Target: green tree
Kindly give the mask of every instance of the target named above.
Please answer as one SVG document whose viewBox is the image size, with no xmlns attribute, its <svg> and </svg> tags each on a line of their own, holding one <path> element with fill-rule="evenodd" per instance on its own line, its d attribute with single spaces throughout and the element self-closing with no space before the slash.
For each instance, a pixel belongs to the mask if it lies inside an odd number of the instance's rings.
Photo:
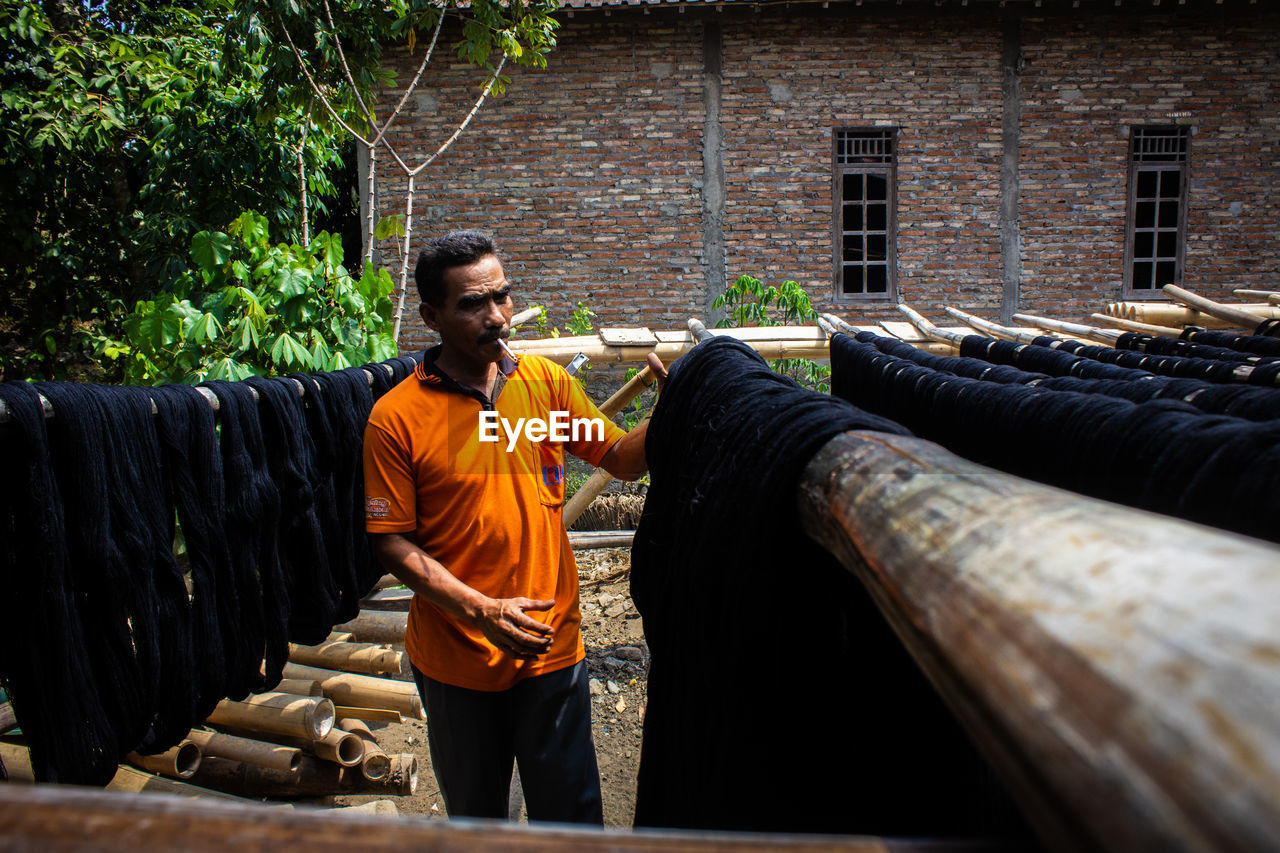
<svg viewBox="0 0 1280 853">
<path fill-rule="evenodd" d="M 0 0 L 0 166 L 7 178 L 0 182 L 0 367 L 6 375 L 61 375 L 82 332 L 115 333 L 131 305 L 166 289 L 190 268 L 189 246 L 197 232 L 228 223 L 247 207 L 261 211 L 273 232 L 291 241 L 302 237 L 304 218 L 299 215 L 304 185 L 318 208 L 336 191 L 326 175 L 337 160 L 333 134 L 312 122 L 305 107 L 268 96 L 267 54 L 227 38 L 230 0 L 161 3 Z"/>
</svg>

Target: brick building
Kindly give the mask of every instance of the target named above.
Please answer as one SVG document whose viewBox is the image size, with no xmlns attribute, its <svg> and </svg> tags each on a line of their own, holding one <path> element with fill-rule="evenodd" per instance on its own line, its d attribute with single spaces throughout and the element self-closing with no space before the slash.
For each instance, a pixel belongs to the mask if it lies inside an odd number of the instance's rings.
<svg viewBox="0 0 1280 853">
<path fill-rule="evenodd" d="M 578 300 L 585 300 L 606 324 L 674 328 L 691 314 L 712 318 L 710 303 L 727 281 L 745 273 L 774 283 L 797 279 L 820 306 L 850 318 L 893 318 L 898 298 L 935 315 L 944 303 L 994 317 L 1022 309 L 1077 319 L 1111 299 L 1159 297 L 1158 285 L 1171 281 L 1226 299 L 1234 287 L 1280 286 L 1280 56 L 1280 7 L 1268 0 L 857 0 L 803 3 L 566 0 L 557 47 L 546 70 L 513 69 L 508 93 L 487 103 L 462 139 L 417 181 L 414 216 L 418 239 L 452 228 L 477 227 L 497 234 L 522 305 L 543 302 L 560 325 Z M 456 63 L 411 100 L 392 142 L 417 155 L 433 152 L 471 106 L 483 82 L 477 71 Z M 378 207 L 383 215 L 403 210 L 405 179 L 385 163 L 378 173 Z M 416 317 L 405 333 L 406 346 L 426 339 Z M 402 52 L 394 59 L 404 80 L 417 62 Z"/>
</svg>

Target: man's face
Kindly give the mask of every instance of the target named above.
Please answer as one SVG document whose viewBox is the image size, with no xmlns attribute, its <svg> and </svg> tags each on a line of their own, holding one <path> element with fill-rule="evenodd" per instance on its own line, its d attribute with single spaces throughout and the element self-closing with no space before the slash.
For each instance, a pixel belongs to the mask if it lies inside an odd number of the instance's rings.
<svg viewBox="0 0 1280 853">
<path fill-rule="evenodd" d="M 423 302 L 420 310 L 425 323 L 440 334 L 442 344 L 452 355 L 478 366 L 497 361 L 503 356 L 498 340 L 508 330 L 513 311 L 510 289 L 501 264 L 496 256 L 488 255 L 469 265 L 450 268 L 443 273 L 444 297 L 440 308 Z"/>
</svg>

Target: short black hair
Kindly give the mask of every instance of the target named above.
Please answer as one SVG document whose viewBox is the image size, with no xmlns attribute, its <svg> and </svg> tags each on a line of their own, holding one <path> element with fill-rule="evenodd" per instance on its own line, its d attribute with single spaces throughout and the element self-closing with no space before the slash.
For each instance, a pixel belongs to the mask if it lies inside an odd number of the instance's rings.
<svg viewBox="0 0 1280 853">
<path fill-rule="evenodd" d="M 478 231 L 452 231 L 428 242 L 419 255 L 415 270 L 415 279 L 421 300 L 436 307 L 441 307 L 445 295 L 443 281 L 443 273 L 450 268 L 470 265 L 490 255 L 497 256 L 496 246 L 490 237 Z"/>
</svg>

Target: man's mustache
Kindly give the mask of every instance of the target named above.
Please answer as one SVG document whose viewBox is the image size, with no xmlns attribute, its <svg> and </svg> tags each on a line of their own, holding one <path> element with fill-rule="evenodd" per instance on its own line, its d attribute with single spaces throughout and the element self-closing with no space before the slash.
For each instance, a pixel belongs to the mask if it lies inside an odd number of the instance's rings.
<svg viewBox="0 0 1280 853">
<path fill-rule="evenodd" d="M 484 344 L 491 343 L 501 338 L 505 340 L 510 338 L 510 330 L 504 327 L 503 329 L 482 335 L 478 340 L 479 343 Z"/>
</svg>

